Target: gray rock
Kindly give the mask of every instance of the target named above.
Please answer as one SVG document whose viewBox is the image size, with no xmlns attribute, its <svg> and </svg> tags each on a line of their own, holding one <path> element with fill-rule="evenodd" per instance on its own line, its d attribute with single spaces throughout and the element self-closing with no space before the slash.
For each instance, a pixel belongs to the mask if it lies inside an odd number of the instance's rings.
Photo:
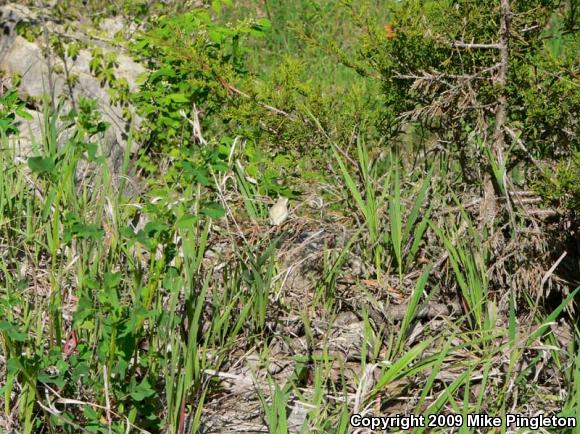
<svg viewBox="0 0 580 434">
<path fill-rule="evenodd" d="M 62 60 L 52 56 L 47 60 L 43 37 L 36 41 L 31 42 L 15 33 L 16 25 L 21 22 L 41 23 L 36 12 L 21 5 L 8 4 L 0 7 L 0 23 L 2 30 L 0 37 L 0 70 L 8 77 L 19 76 L 19 92 L 21 97 L 41 101 L 43 96 L 55 95 L 56 99 L 62 96 L 67 98 L 62 110 L 63 114 L 67 112 L 73 107 L 73 103 L 83 97 L 95 100 L 104 121 L 111 125 L 103 137 L 95 139 L 101 146 L 100 153 L 107 156 L 110 168 L 114 175 L 119 173 L 127 143 L 127 135 L 130 125 L 123 115 L 123 109 L 111 103 L 108 86 L 102 84 L 90 71 L 91 54 L 90 50 L 81 50 L 75 59 L 66 58 L 66 69 Z M 91 36 L 75 33 L 72 38 L 85 40 L 90 45 L 99 46 L 104 53 L 113 52 L 117 53 L 117 65 L 114 72 L 116 79 L 124 79 L 128 84 L 131 93 L 138 89 L 137 78 L 146 71 L 144 67 L 119 51 L 119 47 L 107 46 L 101 39 L 92 44 Z M 42 133 L 42 112 L 31 110 L 32 121 L 20 119 L 20 136 L 13 139 L 17 156 L 22 157 L 28 156 L 33 150 L 33 143 L 41 143 Z M 108 34 L 122 29 L 122 20 L 104 20 L 102 29 Z M 65 29 L 57 24 L 46 21 L 45 24 L 49 32 L 66 33 Z M 78 77 L 72 89 L 67 86 L 63 71 Z M 138 127 L 142 120 L 135 114 L 133 108 L 128 108 L 133 114 L 133 126 Z M 136 152 L 138 143 L 132 143 L 131 151 Z M 68 134 L 64 133 L 59 136 L 65 141 Z M 133 181 L 126 184 L 135 186 Z M 52 65 L 52 74 L 48 69 Z"/>
<path fill-rule="evenodd" d="M 106 18 L 100 23 L 100 29 L 110 38 L 114 37 L 118 33 L 126 29 L 126 24 L 121 16 L 116 16 L 118 17 Z"/>
</svg>

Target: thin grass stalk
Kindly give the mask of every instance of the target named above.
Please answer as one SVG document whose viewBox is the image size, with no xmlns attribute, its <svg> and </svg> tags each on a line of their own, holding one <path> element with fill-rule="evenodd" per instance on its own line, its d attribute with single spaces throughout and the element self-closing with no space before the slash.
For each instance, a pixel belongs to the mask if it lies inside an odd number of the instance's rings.
<svg viewBox="0 0 580 434">
<path fill-rule="evenodd" d="M 394 191 L 390 199 L 389 213 L 390 217 L 390 229 L 392 246 L 397 263 L 397 266 L 399 274 L 399 284 L 402 285 L 403 267 L 402 250 L 403 246 L 402 241 L 402 224 L 403 226 L 402 217 L 402 212 L 400 188 L 399 170 L 395 168 Z"/>
<path fill-rule="evenodd" d="M 396 347 L 398 352 L 403 349 L 405 339 L 406 339 L 413 319 L 418 312 L 419 303 L 425 292 L 425 288 L 431 271 L 431 266 L 427 266 L 417 281 L 410 298 L 409 297 L 408 306 L 402 321 L 398 335 Z"/>
</svg>

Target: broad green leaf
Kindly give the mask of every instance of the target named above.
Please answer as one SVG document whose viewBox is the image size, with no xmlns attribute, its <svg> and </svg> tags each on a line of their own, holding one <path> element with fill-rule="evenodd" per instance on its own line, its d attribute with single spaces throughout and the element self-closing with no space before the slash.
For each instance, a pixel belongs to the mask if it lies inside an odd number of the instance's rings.
<svg viewBox="0 0 580 434">
<path fill-rule="evenodd" d="M 35 173 L 43 174 L 46 173 L 52 173 L 55 168 L 55 164 L 52 158 L 44 158 L 39 156 L 37 157 L 30 157 L 28 160 L 28 165 L 31 170 Z"/>
<path fill-rule="evenodd" d="M 212 203 L 203 207 L 201 211 L 203 214 L 213 219 L 217 219 L 222 217 L 225 215 L 225 211 L 221 205 L 216 203 Z"/>
<path fill-rule="evenodd" d="M 178 229 L 188 229 L 192 228 L 199 219 L 198 216 L 190 214 L 185 214 L 177 220 L 175 224 Z"/>
</svg>

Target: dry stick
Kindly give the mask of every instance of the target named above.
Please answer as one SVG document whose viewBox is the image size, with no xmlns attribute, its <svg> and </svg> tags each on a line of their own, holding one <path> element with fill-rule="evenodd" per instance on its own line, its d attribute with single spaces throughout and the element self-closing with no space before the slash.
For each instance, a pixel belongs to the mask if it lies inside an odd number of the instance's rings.
<svg viewBox="0 0 580 434">
<path fill-rule="evenodd" d="M 443 79 L 464 80 L 470 80 L 479 79 L 484 80 L 489 78 L 483 76 L 486 74 L 496 70 L 500 67 L 499 63 L 489 67 L 484 68 L 479 71 L 472 74 L 449 74 L 436 71 L 431 73 L 424 71 L 420 71 L 423 75 L 411 74 L 403 74 L 396 72 L 395 74 L 395 78 L 400 79 L 411 80 L 442 81 Z"/>
<path fill-rule="evenodd" d="M 226 182 L 232 175 L 226 174 L 222 179 L 220 183 L 217 178 L 213 170 L 210 171 L 215 183 L 218 196 L 226 211 L 229 215 L 232 220 L 238 231 L 239 236 L 243 239 L 246 244 L 249 244 L 242 230 L 235 217 L 231 208 L 228 203 L 227 199 L 223 191 L 226 187 Z M 229 223 L 227 218 L 226 221 L 226 226 L 228 227 L 228 231 L 231 235 L 231 230 L 229 230 Z"/>
<path fill-rule="evenodd" d="M 529 161 L 541 172 L 544 170 L 540 164 L 533 156 L 526 147 L 522 141 L 512 129 L 506 126 L 505 131 L 509 134 L 511 138 L 525 154 Z M 541 218 L 542 216 L 547 217 L 553 216 L 558 214 L 556 210 L 550 209 L 525 209 L 524 204 L 531 202 L 526 202 L 525 199 L 522 199 L 515 195 L 517 202 L 524 208 L 528 215 L 535 215 Z M 554 182 L 549 178 L 547 179 L 551 182 Z"/>
<path fill-rule="evenodd" d="M 361 405 L 368 393 L 369 385 L 372 387 L 373 379 L 373 373 L 378 364 L 368 364 L 366 367 L 364 372 L 359 381 L 356 391 L 353 408 L 353 413 L 356 414 L 361 412 Z"/>
<path fill-rule="evenodd" d="M 460 211 L 464 211 L 477 205 L 481 202 L 481 198 L 476 198 L 463 205 L 453 207 L 449 207 L 441 210 L 440 211 L 435 213 L 435 215 L 439 216 L 443 216 L 449 214 L 455 213 Z"/>
<path fill-rule="evenodd" d="M 464 48 L 471 49 L 502 49 L 502 42 L 494 44 L 474 43 L 467 43 L 460 41 L 451 41 L 450 43 L 452 47 Z M 503 0 L 502 3 L 503 5 Z"/>
<path fill-rule="evenodd" d="M 238 89 L 234 86 L 219 77 L 218 78 L 223 87 L 237 94 L 246 98 L 251 99 L 252 97 L 246 93 Z M 282 110 L 278 109 L 263 102 L 257 101 L 257 104 L 276 114 L 284 116 L 294 120 L 294 116 Z"/>
<path fill-rule="evenodd" d="M 527 158 L 535 165 L 538 170 L 543 171 L 543 169 L 540 164 L 531 154 L 522 141 L 512 129 L 506 126 L 505 131 L 509 134 L 512 139 L 526 155 Z"/>
<path fill-rule="evenodd" d="M 533 311 L 532 310 L 531 320 L 532 324 L 530 324 L 530 331 L 538 308 L 540 299 L 542 294 L 543 287 L 547 281 L 561 262 L 565 257 L 567 255 L 567 251 L 564 251 L 562 254 L 545 274 L 542 279 L 539 287 L 537 293 Z"/>
<path fill-rule="evenodd" d="M 506 123 L 507 115 L 507 96 L 505 92 L 507 81 L 509 54 L 509 32 L 508 23 L 510 11 L 509 4 L 509 0 L 501 0 L 500 25 L 500 63 L 497 81 L 500 88 L 500 93 L 498 99 L 498 105 L 496 110 L 494 134 L 492 146 L 492 150 L 495 158 L 497 158 L 499 166 L 503 165 L 503 150 L 505 146 L 505 142 L 504 127 Z"/>
<path fill-rule="evenodd" d="M 501 0 L 500 13 L 500 67 L 499 71 L 500 75 L 501 94 L 499 99 L 500 103 L 499 107 L 501 119 L 498 120 L 498 114 L 496 114 L 496 128 L 501 128 L 498 134 L 501 136 L 499 141 L 495 141 L 498 162 L 501 167 L 505 167 L 503 152 L 505 145 L 505 131 L 507 120 L 507 96 L 506 92 L 508 68 L 509 56 L 509 43 L 510 37 L 509 30 L 509 25 L 512 15 L 510 7 L 509 0 Z M 515 217 L 509 192 L 508 187 L 507 173 L 503 173 L 502 177 L 503 189 L 505 196 L 506 205 L 512 226 L 515 231 Z M 501 125 L 499 125 L 499 120 L 501 120 Z"/>
<path fill-rule="evenodd" d="M 42 24 L 43 34 L 46 46 L 47 54 L 46 59 L 48 71 L 47 77 L 48 79 L 49 92 L 51 105 L 51 109 L 54 111 L 56 107 L 55 102 L 55 94 L 54 96 L 55 88 L 52 73 L 52 55 L 50 47 L 50 41 L 48 29 L 46 22 L 45 16 L 41 13 L 39 16 Z M 41 10 L 44 8 L 40 5 L 40 1 L 37 1 L 37 7 Z"/>
<path fill-rule="evenodd" d="M 503 152 L 505 147 L 505 126 L 507 118 L 507 99 L 506 90 L 509 60 L 509 22 L 511 15 L 509 0 L 501 0 L 500 5 L 500 41 L 495 48 L 499 49 L 500 55 L 500 60 L 496 82 L 499 88 L 499 93 L 495 116 L 495 124 L 491 152 L 492 156 L 500 167 L 504 164 Z M 490 172 L 487 172 L 484 181 L 484 199 L 480 208 L 482 220 L 479 225 L 483 225 L 485 221 L 493 219 L 497 212 L 497 200 Z M 506 198 L 508 211 L 513 221 L 513 213 L 507 189 L 505 173 L 503 179 L 503 186 L 507 196 Z"/>
<path fill-rule="evenodd" d="M 70 70 L 67 61 L 67 57 L 66 53 L 63 53 L 62 60 L 65 72 L 66 82 L 67 88 L 68 88 L 72 106 L 72 107 L 76 113 L 77 111 L 77 107 L 74 95 L 74 87 L 71 78 L 72 78 Z"/>
<path fill-rule="evenodd" d="M 108 379 L 108 375 L 106 363 L 103 367 L 104 390 L 105 392 L 106 414 L 109 434 L 112 434 L 112 425 L 111 410 L 111 406 L 109 394 Z"/>
<path fill-rule="evenodd" d="M 192 134 L 194 138 L 198 140 L 201 145 L 206 145 L 207 143 L 203 136 L 200 124 L 199 115 L 199 111 L 195 103 L 192 105 L 193 121 L 188 117 L 184 110 L 179 110 L 179 114 L 187 121 L 191 124 L 192 128 Z"/>
</svg>

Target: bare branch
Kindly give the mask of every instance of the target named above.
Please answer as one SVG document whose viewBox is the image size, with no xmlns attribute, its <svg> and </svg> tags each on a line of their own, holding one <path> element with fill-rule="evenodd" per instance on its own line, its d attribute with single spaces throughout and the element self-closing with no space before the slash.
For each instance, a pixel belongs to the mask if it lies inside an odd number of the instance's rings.
<svg viewBox="0 0 580 434">
<path fill-rule="evenodd" d="M 282 110 L 278 109 L 263 102 L 257 101 L 257 104 L 270 111 L 276 114 L 292 119 L 294 118 L 292 115 Z M 224 81 L 221 83 L 224 87 L 232 92 L 244 97 L 245 98 L 251 99 L 251 96 L 232 85 Z"/>
<path fill-rule="evenodd" d="M 542 171 L 543 169 L 539 163 L 531 154 L 525 146 L 523 142 L 522 141 L 512 129 L 506 126 L 505 131 L 508 133 L 512 139 L 525 154 L 528 159 L 535 165 L 538 170 Z"/>
<path fill-rule="evenodd" d="M 488 79 L 488 77 L 484 77 L 485 74 L 492 72 L 500 68 L 501 64 L 498 63 L 490 67 L 485 68 L 471 74 L 448 74 L 435 71 L 432 73 L 425 71 L 418 71 L 422 75 L 414 74 L 402 74 L 395 71 L 395 78 L 399 79 L 416 80 L 429 80 L 440 81 L 445 84 L 450 86 L 449 83 L 443 81 L 444 79 L 463 80 Z"/>
<path fill-rule="evenodd" d="M 491 144 L 491 158 L 495 159 L 499 167 L 504 167 L 505 131 L 505 127 L 507 119 L 507 110 L 508 104 L 506 90 L 509 60 L 509 25 L 511 18 L 511 13 L 509 0 L 501 0 L 500 5 L 500 24 L 499 33 L 500 41 L 499 45 L 500 55 L 500 63 L 496 80 L 499 90 L 498 101 L 495 114 L 495 123 L 492 143 Z M 484 198 L 481 208 L 481 223 L 492 220 L 495 216 L 497 212 L 497 200 L 491 174 L 488 173 L 484 182 Z M 510 215 L 513 219 L 513 212 L 508 194 L 506 197 L 506 204 Z M 504 172 L 502 182 L 504 192 L 508 192 L 506 175 Z"/>
<path fill-rule="evenodd" d="M 450 43 L 452 47 L 456 48 L 479 49 L 496 49 L 501 50 L 502 47 L 501 44 L 494 44 L 472 43 L 467 43 L 460 41 L 451 41 Z"/>
</svg>

